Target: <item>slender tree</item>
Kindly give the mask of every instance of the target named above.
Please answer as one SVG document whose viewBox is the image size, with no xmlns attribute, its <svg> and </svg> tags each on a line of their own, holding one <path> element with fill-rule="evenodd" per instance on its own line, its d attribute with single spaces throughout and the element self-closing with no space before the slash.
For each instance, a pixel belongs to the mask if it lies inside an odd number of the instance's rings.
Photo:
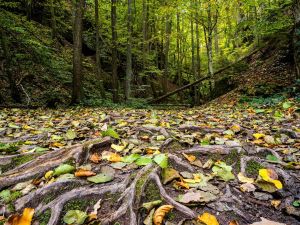
<svg viewBox="0 0 300 225">
<path fill-rule="evenodd" d="M 128 10 L 127 27 L 128 31 L 127 46 L 127 50 L 126 57 L 127 55 L 126 65 L 126 69 L 125 88 L 125 100 L 128 101 L 130 97 L 131 91 L 131 83 L 133 71 L 132 70 L 132 0 L 128 0 Z"/>
<path fill-rule="evenodd" d="M 74 10 L 73 35 L 73 83 L 72 100 L 71 104 L 79 104 L 82 99 L 82 79 L 83 81 L 82 74 L 82 46 L 83 24 L 83 20 L 84 12 L 85 0 L 77 0 L 75 1 L 74 2 Z"/>
<path fill-rule="evenodd" d="M 100 58 L 101 56 L 100 39 L 100 31 L 99 12 L 99 0 L 95 0 L 95 25 L 96 33 L 95 31 L 96 37 L 96 74 L 100 81 L 99 87 L 101 95 L 101 96 L 104 100 L 106 96 L 105 94 L 105 91 L 103 85 L 103 79 L 102 75 L 101 62 Z"/>
<path fill-rule="evenodd" d="M 117 30 L 116 26 L 117 20 L 117 7 L 116 9 L 117 0 L 111 0 L 111 21 L 112 41 L 112 78 L 113 98 L 113 102 L 117 103 L 118 101 L 119 103 L 119 94 L 118 76 L 117 72 L 118 68 L 117 55 Z"/>
<path fill-rule="evenodd" d="M 52 38 L 55 39 L 57 35 L 57 25 L 56 20 L 55 9 L 54 0 L 50 0 L 50 6 L 51 20 L 52 34 Z"/>
</svg>

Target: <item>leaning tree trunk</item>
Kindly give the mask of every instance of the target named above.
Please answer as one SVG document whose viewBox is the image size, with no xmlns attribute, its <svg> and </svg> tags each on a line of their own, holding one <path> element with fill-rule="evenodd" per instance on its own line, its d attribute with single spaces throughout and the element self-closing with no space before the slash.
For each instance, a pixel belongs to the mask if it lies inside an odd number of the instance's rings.
<svg viewBox="0 0 300 225">
<path fill-rule="evenodd" d="M 72 104 L 79 104 L 82 98 L 82 44 L 83 24 L 84 8 L 85 0 L 76 0 L 74 4 L 75 15 L 73 27 L 73 87 L 72 100 Z"/>
<path fill-rule="evenodd" d="M 112 89 L 113 95 L 113 102 L 117 103 L 119 100 L 119 93 L 118 88 L 119 90 L 118 83 L 118 76 L 117 71 L 118 67 L 117 62 L 117 32 L 116 28 L 117 16 L 117 12 L 116 8 L 117 0 L 111 0 L 111 20 L 112 40 L 112 83 L 113 91 Z"/>
</svg>

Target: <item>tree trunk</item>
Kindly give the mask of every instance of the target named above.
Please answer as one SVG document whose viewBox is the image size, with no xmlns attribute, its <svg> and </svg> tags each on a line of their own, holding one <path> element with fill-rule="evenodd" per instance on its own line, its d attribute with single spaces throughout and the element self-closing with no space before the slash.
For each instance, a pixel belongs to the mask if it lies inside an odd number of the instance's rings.
<svg viewBox="0 0 300 225">
<path fill-rule="evenodd" d="M 125 89 L 125 99 L 127 102 L 130 98 L 131 92 L 131 83 L 133 71 L 132 70 L 132 0 L 128 0 L 128 19 L 127 23 L 128 33 L 127 46 L 127 50 L 126 57 L 127 55 L 126 66 L 126 70 Z"/>
<path fill-rule="evenodd" d="M 72 104 L 77 104 L 81 102 L 82 98 L 82 88 L 83 90 L 82 83 L 83 78 L 82 75 L 82 43 L 83 25 L 84 7 L 85 1 L 83 0 L 76 0 L 74 3 L 75 16 L 74 20 L 73 31 L 73 85 L 72 100 Z"/>
<path fill-rule="evenodd" d="M 56 22 L 55 9 L 54 0 L 50 0 L 50 7 L 51 19 L 52 35 L 52 39 L 55 39 L 57 35 L 57 26 Z"/>
<path fill-rule="evenodd" d="M 100 31 L 99 14 L 99 7 L 98 0 L 95 0 L 95 17 L 96 41 L 96 70 L 97 76 L 95 77 L 99 78 L 100 84 L 99 86 L 100 90 L 101 97 L 104 99 L 106 98 L 105 91 L 103 85 L 103 79 L 101 69 L 101 58 L 100 39 Z"/>
<path fill-rule="evenodd" d="M 26 3 L 26 14 L 27 20 L 29 20 L 30 22 L 32 15 L 32 8 L 33 0 L 27 0 Z"/>
<path fill-rule="evenodd" d="M 166 18 L 165 30 L 166 38 L 164 48 L 164 70 L 163 87 L 163 92 L 166 93 L 167 93 L 168 88 L 169 70 L 169 54 L 170 42 L 170 38 L 172 26 L 171 16 L 169 15 L 167 15 Z"/>
<path fill-rule="evenodd" d="M 199 24 L 200 23 L 196 22 L 196 63 L 195 68 L 196 66 L 196 80 L 199 80 L 201 76 L 201 70 L 200 53 L 200 37 Z M 200 103 L 200 93 L 199 86 L 195 86 L 195 105 L 199 105 Z M 196 0 L 196 18 L 198 18 L 199 3 L 198 0 Z"/>
<path fill-rule="evenodd" d="M 20 92 L 16 83 L 16 81 L 11 71 L 11 57 L 8 43 L 7 39 L 7 35 L 6 32 L 0 29 L 1 38 L 1 42 L 4 54 L 5 62 L 5 69 L 10 86 L 11 94 L 12 99 L 17 103 L 21 103 L 21 97 Z"/>
<path fill-rule="evenodd" d="M 294 33 L 294 58 L 296 75 L 299 80 L 300 78 L 300 40 L 300 4 L 300 0 L 295 0 L 294 3 L 294 16 L 295 20 Z"/>
<path fill-rule="evenodd" d="M 147 42 L 148 40 L 148 0 L 143 0 L 143 32 L 143 70 L 145 70 L 146 66 L 146 56 L 148 52 L 148 46 L 149 46 Z"/>
<path fill-rule="evenodd" d="M 117 18 L 117 12 L 116 8 L 117 0 L 111 0 L 111 20 L 112 40 L 112 83 L 113 91 L 112 89 L 113 95 L 113 102 L 115 103 L 119 102 L 119 90 L 117 68 L 118 70 L 117 55 L 117 32 L 116 28 Z"/>
</svg>

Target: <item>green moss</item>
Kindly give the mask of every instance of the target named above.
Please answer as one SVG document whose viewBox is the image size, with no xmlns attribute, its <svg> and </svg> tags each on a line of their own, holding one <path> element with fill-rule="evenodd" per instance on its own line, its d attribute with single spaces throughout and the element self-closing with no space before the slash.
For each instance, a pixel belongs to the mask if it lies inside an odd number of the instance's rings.
<svg viewBox="0 0 300 225">
<path fill-rule="evenodd" d="M 35 156 L 36 158 L 36 155 L 25 155 L 23 156 L 18 156 L 12 159 L 11 163 L 8 164 L 1 167 L 0 168 L 2 171 L 3 172 L 9 171 L 10 170 L 16 167 L 26 163 L 34 159 Z"/>
<path fill-rule="evenodd" d="M 235 164 L 235 169 L 239 171 L 240 171 L 240 167 L 241 167 L 240 163 L 240 159 L 242 156 L 238 151 L 237 149 L 233 149 L 224 159 L 224 163 L 225 161 L 227 165 L 230 165 Z"/>
<path fill-rule="evenodd" d="M 160 193 L 158 188 L 157 187 L 153 182 L 149 182 L 147 186 L 145 192 L 145 197 L 147 202 L 148 200 L 148 202 L 161 199 Z"/>
<path fill-rule="evenodd" d="M 173 211 L 172 211 L 168 213 L 167 216 L 167 220 L 169 221 L 173 221 L 175 219 L 176 215 L 177 214 Z"/>
<path fill-rule="evenodd" d="M 259 169 L 261 169 L 264 167 L 261 164 L 253 160 L 249 160 L 248 162 L 247 160 L 245 171 L 246 169 L 246 173 L 249 177 L 250 176 L 256 177 L 258 174 Z"/>
<path fill-rule="evenodd" d="M 47 210 L 42 214 L 38 215 L 37 220 L 38 220 L 40 225 L 47 225 L 49 220 L 51 216 L 51 212 L 49 209 Z"/>
</svg>

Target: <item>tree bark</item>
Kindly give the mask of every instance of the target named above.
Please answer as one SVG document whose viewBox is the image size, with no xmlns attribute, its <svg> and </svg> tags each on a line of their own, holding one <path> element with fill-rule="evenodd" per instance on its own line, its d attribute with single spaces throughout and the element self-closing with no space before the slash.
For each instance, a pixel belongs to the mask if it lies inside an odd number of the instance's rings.
<svg viewBox="0 0 300 225">
<path fill-rule="evenodd" d="M 125 99 L 127 102 L 130 98 L 131 92 L 131 83 L 133 71 L 132 70 L 132 0 L 128 0 L 128 10 L 127 27 L 128 31 L 127 46 L 127 52 L 126 69 L 125 88 Z"/>
<path fill-rule="evenodd" d="M 50 7 L 51 19 L 52 35 L 52 39 L 55 39 L 57 35 L 57 26 L 56 22 L 55 9 L 54 0 L 50 0 Z"/>
<path fill-rule="evenodd" d="M 294 59 L 296 75 L 299 80 L 300 78 L 300 46 L 299 48 L 300 42 L 300 4 L 300 0 L 294 0 L 294 17 L 295 21 L 294 30 Z"/>
<path fill-rule="evenodd" d="M 84 7 L 85 1 L 83 0 L 78 0 L 74 1 L 75 5 L 74 4 L 75 15 L 73 29 L 73 81 L 72 104 L 78 104 L 81 102 L 82 98 L 82 79 L 83 81 L 82 72 L 82 43 L 83 25 Z"/>
<path fill-rule="evenodd" d="M 117 55 L 117 32 L 116 28 L 117 18 L 117 12 L 116 8 L 117 0 L 111 0 L 111 20 L 112 40 L 112 83 L 113 91 L 112 89 L 113 95 L 113 102 L 115 103 L 119 102 L 119 93 L 118 76 L 117 72 L 118 68 Z"/>
<path fill-rule="evenodd" d="M 16 81 L 11 71 L 11 57 L 8 43 L 7 39 L 7 35 L 5 31 L 1 29 L 0 30 L 1 38 L 1 42 L 4 54 L 5 60 L 5 69 L 10 86 L 11 94 L 12 99 L 17 103 L 21 103 L 22 101 L 21 97 L 20 92 L 16 83 Z"/>
<path fill-rule="evenodd" d="M 96 41 L 96 74 L 100 81 L 100 85 L 99 86 L 101 96 L 104 100 L 106 98 L 105 91 L 103 85 L 103 79 L 101 69 L 101 58 L 100 39 L 100 31 L 99 12 L 99 1 L 97 0 L 95 0 L 95 17 Z"/>
<path fill-rule="evenodd" d="M 172 28 L 172 24 L 171 17 L 170 15 L 166 15 L 165 33 L 166 37 L 165 35 L 166 38 L 164 46 L 164 63 L 163 61 L 164 66 L 164 70 L 163 87 L 163 92 L 166 93 L 167 93 L 168 88 L 169 70 L 169 57 L 170 41 L 170 37 Z"/>
</svg>

